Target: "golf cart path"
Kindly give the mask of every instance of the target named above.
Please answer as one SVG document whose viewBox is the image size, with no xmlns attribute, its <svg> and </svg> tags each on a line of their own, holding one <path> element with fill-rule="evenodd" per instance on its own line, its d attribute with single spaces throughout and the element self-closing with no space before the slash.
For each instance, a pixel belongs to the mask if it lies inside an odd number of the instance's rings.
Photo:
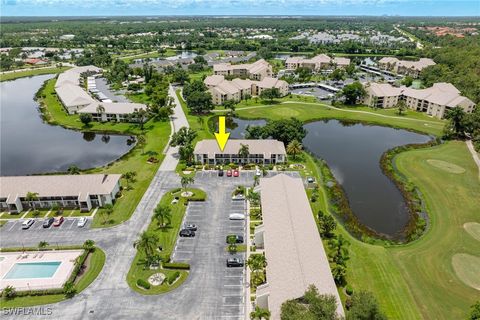
<svg viewBox="0 0 480 320">
<path fill-rule="evenodd" d="M 467 146 L 472 156 L 472 157 L 478 168 L 479 174 L 479 181 L 480 179 L 480 159 L 477 152 L 475 150 L 473 144 L 471 140 L 467 140 L 466 143 Z"/>
</svg>

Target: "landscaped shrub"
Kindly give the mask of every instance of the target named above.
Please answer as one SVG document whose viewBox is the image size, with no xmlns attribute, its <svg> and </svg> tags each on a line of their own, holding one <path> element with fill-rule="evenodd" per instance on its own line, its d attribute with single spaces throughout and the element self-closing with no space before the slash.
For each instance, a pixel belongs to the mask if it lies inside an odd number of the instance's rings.
<svg viewBox="0 0 480 320">
<path fill-rule="evenodd" d="M 138 279 L 137 282 L 137 286 L 141 287 L 147 290 L 150 289 L 151 286 L 150 285 L 148 282 L 142 279 Z"/>
<path fill-rule="evenodd" d="M 173 273 L 169 275 L 168 276 L 167 278 L 167 282 L 169 285 L 173 284 L 180 275 L 180 273 L 181 272 L 177 271 Z"/>
<path fill-rule="evenodd" d="M 351 296 L 353 294 L 353 290 L 351 286 L 349 285 L 347 285 L 345 291 L 347 295 Z"/>
<path fill-rule="evenodd" d="M 188 270 L 190 269 L 190 265 L 187 263 L 183 263 L 178 262 L 174 263 L 163 263 L 163 268 L 168 269 L 177 269 Z"/>
<path fill-rule="evenodd" d="M 89 251 L 85 251 L 81 256 L 77 258 L 75 262 L 75 266 L 70 277 L 68 281 L 74 283 L 76 278 L 78 275 L 82 267 L 90 252 Z"/>
</svg>

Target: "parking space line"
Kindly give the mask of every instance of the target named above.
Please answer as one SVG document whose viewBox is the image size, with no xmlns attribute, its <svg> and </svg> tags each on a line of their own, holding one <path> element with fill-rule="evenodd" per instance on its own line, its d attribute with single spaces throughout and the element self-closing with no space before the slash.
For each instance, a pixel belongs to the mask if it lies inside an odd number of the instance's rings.
<svg viewBox="0 0 480 320">
<path fill-rule="evenodd" d="M 72 228 L 75 223 L 75 218 L 74 220 L 73 218 L 72 223 L 69 228 L 70 230 Z"/>
<path fill-rule="evenodd" d="M 17 223 L 17 221 L 14 221 L 12 225 L 9 230 L 9 231 L 13 229 L 13 228 Z"/>
</svg>

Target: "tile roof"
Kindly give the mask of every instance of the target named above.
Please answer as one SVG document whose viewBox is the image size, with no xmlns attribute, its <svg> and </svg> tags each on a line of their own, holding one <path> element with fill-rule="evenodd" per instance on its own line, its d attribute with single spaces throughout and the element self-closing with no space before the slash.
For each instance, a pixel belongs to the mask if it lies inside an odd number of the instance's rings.
<svg viewBox="0 0 480 320">
<path fill-rule="evenodd" d="M 219 149 L 217 141 L 214 139 L 206 139 L 198 142 L 195 147 L 194 152 L 196 154 L 208 154 L 209 158 L 213 158 L 217 154 L 238 154 L 242 144 L 249 146 L 249 154 L 263 154 L 267 157 L 269 157 L 273 154 L 286 154 L 285 147 L 282 141 L 275 140 L 269 139 L 261 140 L 233 139 L 229 139 L 227 143 L 223 152 Z"/>
</svg>

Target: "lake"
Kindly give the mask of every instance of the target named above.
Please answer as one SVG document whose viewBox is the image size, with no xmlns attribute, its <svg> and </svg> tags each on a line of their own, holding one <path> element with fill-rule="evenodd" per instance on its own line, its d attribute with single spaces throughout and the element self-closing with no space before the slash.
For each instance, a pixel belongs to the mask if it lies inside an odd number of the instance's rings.
<svg viewBox="0 0 480 320">
<path fill-rule="evenodd" d="M 38 173 L 63 172 L 67 170 L 69 166 L 75 165 L 82 169 L 102 166 L 117 159 L 130 150 L 133 146 L 131 139 L 127 136 L 102 134 L 69 130 L 59 126 L 53 126 L 44 122 L 38 109 L 38 104 L 34 99 L 35 94 L 45 81 L 53 77 L 53 75 L 44 75 L 28 78 L 24 78 L 0 83 L 1 100 L 0 109 L 1 114 L 0 125 L 1 146 L 0 159 L 0 172 L 1 176 L 12 175 L 22 175 Z"/>
<path fill-rule="evenodd" d="M 432 139 L 428 136 L 404 130 L 358 123 L 345 123 L 335 120 L 311 122 L 304 126 L 308 132 L 303 141 L 303 145 L 319 158 L 326 160 L 335 177 L 345 190 L 351 209 L 363 224 L 378 232 L 390 236 L 396 236 L 408 223 L 409 215 L 402 195 L 392 181 L 383 174 L 380 165 L 380 158 L 385 151 L 398 146 L 415 143 L 425 143 Z M 239 124 L 232 132 L 232 138 L 244 138 L 240 132 L 249 124 L 262 125 L 258 120 L 253 121 L 234 119 Z"/>
</svg>

